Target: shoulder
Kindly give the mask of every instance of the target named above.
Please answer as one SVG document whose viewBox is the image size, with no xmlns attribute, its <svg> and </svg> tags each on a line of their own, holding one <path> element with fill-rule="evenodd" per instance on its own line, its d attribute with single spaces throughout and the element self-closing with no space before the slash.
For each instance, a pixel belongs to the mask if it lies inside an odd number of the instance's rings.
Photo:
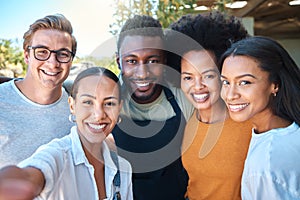
<svg viewBox="0 0 300 200">
<path fill-rule="evenodd" d="M 67 93 L 70 94 L 71 94 L 72 86 L 73 84 L 73 80 L 66 80 L 65 82 L 64 80 L 63 86 Z"/>
<path fill-rule="evenodd" d="M 7 82 L 13 79 L 14 78 L 4 76 L 0 76 L 0 84 Z"/>
<path fill-rule="evenodd" d="M 194 110 L 194 106 L 192 104 L 186 97 L 183 91 L 179 88 L 173 86 L 169 86 L 169 88 L 175 97 L 176 100 L 184 115 L 187 121 L 191 117 Z"/>
<path fill-rule="evenodd" d="M 7 92 L 6 93 L 10 91 L 12 89 L 12 85 L 14 81 L 15 80 L 9 80 L 11 81 L 4 82 L 0 84 L 0 90 L 3 90 L 3 92 Z"/>
<path fill-rule="evenodd" d="M 56 157 L 60 157 L 65 152 L 69 151 L 72 147 L 72 138 L 69 136 L 71 135 L 67 135 L 61 138 L 56 138 L 52 140 L 48 143 L 40 146 L 33 155 L 38 154 L 48 154 L 48 156 Z"/>
<path fill-rule="evenodd" d="M 131 175 L 132 171 L 132 168 L 130 163 L 124 158 L 118 155 L 119 166 L 119 170 L 122 172 L 126 173 L 130 173 Z"/>
</svg>

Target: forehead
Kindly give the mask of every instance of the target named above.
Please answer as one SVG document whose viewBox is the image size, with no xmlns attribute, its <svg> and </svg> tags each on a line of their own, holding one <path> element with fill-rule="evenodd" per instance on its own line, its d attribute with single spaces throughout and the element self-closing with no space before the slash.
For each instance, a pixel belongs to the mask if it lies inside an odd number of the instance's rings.
<svg viewBox="0 0 300 200">
<path fill-rule="evenodd" d="M 201 73 L 201 72 L 209 69 L 213 69 L 217 71 L 218 71 L 216 63 L 216 59 L 214 54 L 212 52 L 205 50 L 193 50 L 184 54 L 182 60 L 182 65 L 181 65 L 183 72 L 184 70 L 197 71 Z"/>
<path fill-rule="evenodd" d="M 222 75 L 226 76 L 227 77 L 235 77 L 240 76 L 244 74 L 250 74 L 258 76 L 268 76 L 268 72 L 264 71 L 259 67 L 259 63 L 255 59 L 248 56 L 242 56 L 238 55 L 236 56 L 230 56 L 225 59 L 223 64 L 222 71 Z"/>
<path fill-rule="evenodd" d="M 148 36 L 141 36 L 135 35 L 137 36 L 126 36 L 121 44 L 120 51 L 121 55 L 125 54 L 129 54 L 130 52 L 137 51 L 145 49 L 150 49 L 154 51 L 162 51 L 164 48 L 162 39 L 158 36 L 152 36 L 154 37 Z"/>
<path fill-rule="evenodd" d="M 71 47 L 72 45 L 72 39 L 71 35 L 65 32 L 53 29 L 42 29 L 35 32 L 32 38 L 32 44 L 33 46 L 36 45 L 53 46 L 67 46 Z"/>
<path fill-rule="evenodd" d="M 94 96 L 105 96 L 109 95 L 110 96 L 112 95 L 118 97 L 119 91 L 119 89 L 117 83 L 110 78 L 106 76 L 94 75 L 90 76 L 89 76 L 82 79 L 78 82 L 78 94 L 87 93 Z"/>
</svg>

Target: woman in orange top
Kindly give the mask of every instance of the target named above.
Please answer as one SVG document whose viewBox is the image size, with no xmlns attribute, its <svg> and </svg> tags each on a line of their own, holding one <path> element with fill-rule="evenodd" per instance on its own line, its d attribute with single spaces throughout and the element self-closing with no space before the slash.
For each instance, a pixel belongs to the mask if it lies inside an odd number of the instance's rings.
<svg viewBox="0 0 300 200">
<path fill-rule="evenodd" d="M 198 15 L 194 16 L 190 15 L 184 16 L 170 26 L 173 31 L 168 32 L 167 37 L 169 44 L 169 50 L 175 50 L 169 58 L 172 62 L 176 61 L 176 57 L 175 53 L 180 55 L 180 64 L 170 63 L 170 66 L 180 66 L 181 80 L 181 87 L 186 96 L 195 107 L 195 111 L 192 117 L 187 124 L 185 131 L 182 149 L 183 157 L 182 155 L 183 164 L 189 175 L 189 181 L 187 191 L 188 200 L 209 199 L 213 200 L 224 199 L 232 200 L 241 199 L 240 189 L 241 185 L 241 178 L 250 138 L 251 126 L 250 122 L 239 123 L 235 122 L 229 118 L 228 111 L 224 102 L 220 96 L 221 87 L 220 74 L 217 64 L 222 53 L 230 46 L 231 42 L 247 37 L 247 32 L 238 20 L 234 17 L 228 18 L 223 14 L 218 12 L 205 15 Z"/>
</svg>

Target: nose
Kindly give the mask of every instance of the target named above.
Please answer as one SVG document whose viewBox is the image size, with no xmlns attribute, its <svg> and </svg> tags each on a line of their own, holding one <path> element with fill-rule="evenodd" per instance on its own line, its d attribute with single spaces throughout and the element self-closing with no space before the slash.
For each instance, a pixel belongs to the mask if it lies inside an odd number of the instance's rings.
<svg viewBox="0 0 300 200">
<path fill-rule="evenodd" d="M 56 53 L 51 52 L 49 59 L 46 61 L 55 67 L 59 65 L 59 63 L 56 58 Z"/>
<path fill-rule="evenodd" d="M 137 66 L 136 65 L 135 73 L 136 77 L 140 79 L 143 79 L 147 77 L 149 72 L 147 64 L 142 63 L 140 64 Z"/>
<path fill-rule="evenodd" d="M 221 95 L 224 100 L 231 101 L 236 99 L 239 98 L 238 88 L 237 90 L 236 86 L 232 85 L 230 86 L 223 86 L 221 91 Z"/>
<path fill-rule="evenodd" d="M 100 121 L 100 120 L 105 118 L 106 117 L 106 113 L 103 107 L 99 105 L 95 105 L 94 108 L 94 114 L 96 121 Z"/>
<path fill-rule="evenodd" d="M 201 89 L 205 87 L 204 83 L 203 82 L 202 77 L 198 76 L 200 77 L 195 77 L 195 84 L 194 84 L 196 89 Z"/>
</svg>

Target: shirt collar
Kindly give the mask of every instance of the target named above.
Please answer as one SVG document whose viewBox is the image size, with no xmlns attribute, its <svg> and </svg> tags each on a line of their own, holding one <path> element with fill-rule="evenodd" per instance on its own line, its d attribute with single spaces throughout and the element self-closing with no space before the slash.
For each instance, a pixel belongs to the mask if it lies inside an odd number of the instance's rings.
<svg viewBox="0 0 300 200">
<path fill-rule="evenodd" d="M 74 159 L 74 164 L 77 165 L 84 163 L 88 164 L 88 162 L 87 160 L 84 152 L 82 146 L 77 130 L 77 126 L 73 126 L 71 129 L 71 133 L 70 134 L 72 142 L 72 155 Z"/>
<path fill-rule="evenodd" d="M 77 131 L 77 127 L 75 126 L 74 125 L 71 129 L 71 133 L 70 134 L 72 141 L 72 152 L 74 160 L 74 164 L 77 165 L 84 163 L 87 165 L 89 165 L 89 163 L 87 159 L 83 150 L 83 148 Z M 117 169 L 117 167 L 112 159 L 110 154 L 110 150 L 105 140 L 102 143 L 102 149 L 103 157 L 105 165 L 106 168 L 110 168 L 110 171 L 113 171 L 113 173 L 116 173 Z"/>
</svg>

